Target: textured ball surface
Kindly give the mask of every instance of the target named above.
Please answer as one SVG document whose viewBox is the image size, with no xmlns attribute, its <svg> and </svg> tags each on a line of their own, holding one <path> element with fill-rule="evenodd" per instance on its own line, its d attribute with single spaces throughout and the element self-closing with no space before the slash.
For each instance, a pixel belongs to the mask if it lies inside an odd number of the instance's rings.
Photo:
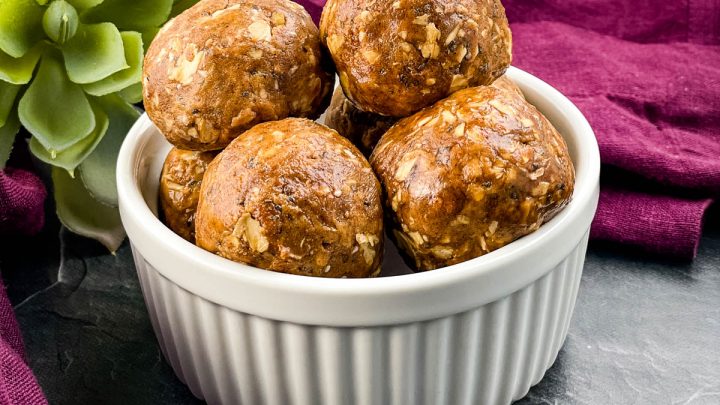
<svg viewBox="0 0 720 405">
<path fill-rule="evenodd" d="M 369 277 L 379 274 L 383 253 L 383 220 L 380 185 L 363 155 L 346 139 L 327 127 L 305 119 L 290 118 L 257 125 L 233 141 L 209 166 L 202 185 L 196 219 L 196 245 L 226 258 L 270 270 L 301 275 L 328 277 Z"/>
<path fill-rule="evenodd" d="M 541 224 L 554 216 L 570 199 L 574 185 L 574 169 L 564 139 L 541 113 L 517 94 L 489 86 L 483 86 L 460 91 L 430 107 L 400 121 L 385 134 L 373 152 L 370 161 L 382 184 L 392 235 L 412 266 L 420 270 L 429 270 L 462 262 L 491 252 L 539 228 Z"/>
<path fill-rule="evenodd" d="M 145 57 L 143 73 L 143 97 L 146 110 L 150 118 L 171 143 L 180 148 L 191 150 L 220 150 L 237 136 L 257 123 L 289 117 L 317 117 L 327 105 L 334 82 L 333 64 L 322 53 L 317 28 L 306 11 L 296 3 L 286 0 L 259 0 L 245 1 L 203 0 L 167 23 L 154 39 Z"/>
<path fill-rule="evenodd" d="M 438 0 L 407 0 L 385 1 L 357 0 L 329 0 L 324 9 L 320 24 L 321 39 L 329 50 L 337 67 L 340 82 L 347 97 L 361 110 L 388 116 L 405 117 L 463 88 L 490 84 L 504 73 L 511 61 L 511 35 L 504 9 L 499 0 L 461 0 L 449 2 Z"/>
</svg>

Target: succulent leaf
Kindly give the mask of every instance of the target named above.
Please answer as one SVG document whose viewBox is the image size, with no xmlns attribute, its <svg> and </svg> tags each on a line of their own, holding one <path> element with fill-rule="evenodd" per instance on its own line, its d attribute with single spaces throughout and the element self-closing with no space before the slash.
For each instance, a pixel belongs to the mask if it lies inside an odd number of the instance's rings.
<svg viewBox="0 0 720 405">
<path fill-rule="evenodd" d="M 105 135 L 109 125 L 109 121 L 108 116 L 100 106 L 92 103 L 92 109 L 95 116 L 96 126 L 90 135 L 82 139 L 68 148 L 54 155 L 43 147 L 34 136 L 30 141 L 29 146 L 31 152 L 39 159 L 44 162 L 54 166 L 64 168 L 74 177 L 74 171 L 77 166 L 94 151 Z"/>
<path fill-rule="evenodd" d="M 173 18 L 182 12 L 186 9 L 196 4 L 199 0 L 174 0 L 171 12 L 169 18 Z"/>
<path fill-rule="evenodd" d="M 155 37 L 159 31 L 161 29 L 158 27 L 153 27 L 145 29 L 141 32 L 144 46 L 144 51 L 147 51 L 152 41 Z"/>
<path fill-rule="evenodd" d="M 139 112 L 133 107 L 116 95 L 109 95 L 99 99 L 101 105 L 107 113 L 110 119 L 110 125 L 103 139 L 94 152 L 84 160 L 78 169 L 81 178 L 87 190 L 94 198 L 102 203 L 112 206 L 117 206 L 116 169 L 115 163 L 122 143 L 126 135 L 139 116 Z"/>
<path fill-rule="evenodd" d="M 15 58 L 19 58 L 27 52 L 39 41 L 43 38 L 42 17 L 45 9 L 33 0 L 4 0 L 0 2 L 0 50 Z"/>
<path fill-rule="evenodd" d="M 103 0 L 66 0 L 71 4 L 78 10 L 85 10 L 96 6 L 103 2 Z"/>
<path fill-rule="evenodd" d="M 20 128 L 20 123 L 17 117 L 17 111 L 13 110 L 7 117 L 3 125 L 0 126 L 0 170 L 4 169 L 6 163 L 10 156 L 15 138 Z"/>
<path fill-rule="evenodd" d="M 123 0 L 104 0 L 101 4 L 87 11 L 83 16 L 85 21 L 90 22 L 102 22 L 106 21 L 114 23 L 119 29 L 128 30 L 141 30 L 145 28 L 157 27 L 163 24 L 167 19 L 172 7 L 172 0 L 155 0 L 151 1 Z"/>
<path fill-rule="evenodd" d="M 65 169 L 53 168 L 52 177 L 57 215 L 63 225 L 71 231 L 80 235 L 96 239 L 114 253 L 118 249 L 125 237 L 125 232 L 122 226 L 117 208 L 107 206 L 96 201 L 87 191 L 79 178 L 72 178 Z"/>
<path fill-rule="evenodd" d="M 80 24 L 76 35 L 65 44 L 62 49 L 68 76 L 72 82 L 83 84 L 96 82 L 107 77 L 112 74 L 128 67 L 124 54 L 122 38 L 117 28 L 112 23 L 102 23 L 98 24 Z"/>
<path fill-rule="evenodd" d="M 136 83 L 122 90 L 117 93 L 122 99 L 131 104 L 134 104 L 142 101 L 142 83 Z"/>
<path fill-rule="evenodd" d="M 40 143 L 46 149 L 52 153 L 60 152 L 64 150 L 91 134 L 96 124 L 93 111 L 81 87 L 69 80 L 56 52 L 47 52 L 42 58 L 37 74 L 21 99 L 18 106 L 19 118 L 23 125 Z"/>
<path fill-rule="evenodd" d="M 44 13 L 42 22 L 45 32 L 51 40 L 59 44 L 63 44 L 75 35 L 78 26 L 79 20 L 77 12 L 72 5 L 63 0 L 54 0 Z"/>
<path fill-rule="evenodd" d="M 16 97 L 21 87 L 21 86 L 8 83 L 0 81 L 0 128 L 6 123 L 6 120 L 14 106 Z"/>
<path fill-rule="evenodd" d="M 44 44 L 40 42 L 29 51 L 25 53 L 22 57 L 14 58 L 7 54 L 0 51 L 0 80 L 14 84 L 25 84 L 29 82 L 32 77 L 32 74 L 44 48 Z"/>
<path fill-rule="evenodd" d="M 143 41 L 140 33 L 129 31 L 125 32 L 121 32 L 125 58 L 130 67 L 117 72 L 97 82 L 84 85 L 83 87 L 86 92 L 95 96 L 100 96 L 119 91 L 133 84 L 140 82 L 142 76 L 143 50 Z"/>
</svg>

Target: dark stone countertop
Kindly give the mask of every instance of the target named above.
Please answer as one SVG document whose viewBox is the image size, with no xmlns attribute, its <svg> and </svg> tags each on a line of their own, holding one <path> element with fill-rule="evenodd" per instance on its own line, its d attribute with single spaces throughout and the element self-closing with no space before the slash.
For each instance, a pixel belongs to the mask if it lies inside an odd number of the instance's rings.
<svg viewBox="0 0 720 405">
<path fill-rule="evenodd" d="M 719 221 L 712 221 L 701 242 L 699 257 L 691 264 L 671 263 L 592 243 L 589 249 L 577 303 L 567 339 L 556 362 L 543 379 L 519 404 L 720 404 L 720 230 Z M 32 239 L 15 238 L 0 242 L 0 267 L 24 334 L 29 361 L 51 404 L 189 404 L 200 403 L 176 377 L 161 355 L 150 325 L 127 243 L 113 256 L 96 243 L 71 234 L 50 222 L 42 234 Z"/>
</svg>

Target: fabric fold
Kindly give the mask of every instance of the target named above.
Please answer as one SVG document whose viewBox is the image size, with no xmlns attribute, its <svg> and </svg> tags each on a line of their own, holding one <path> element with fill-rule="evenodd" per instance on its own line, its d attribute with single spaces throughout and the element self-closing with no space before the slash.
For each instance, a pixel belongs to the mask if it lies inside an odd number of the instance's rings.
<svg viewBox="0 0 720 405">
<path fill-rule="evenodd" d="M 628 190 L 618 187 L 607 186 L 603 187 L 596 217 L 591 227 L 591 239 L 608 241 L 639 249 L 645 253 L 656 254 L 681 260 L 690 260 L 696 255 L 702 230 L 703 216 L 713 199 L 689 199 L 667 195 L 659 195 Z"/>
</svg>

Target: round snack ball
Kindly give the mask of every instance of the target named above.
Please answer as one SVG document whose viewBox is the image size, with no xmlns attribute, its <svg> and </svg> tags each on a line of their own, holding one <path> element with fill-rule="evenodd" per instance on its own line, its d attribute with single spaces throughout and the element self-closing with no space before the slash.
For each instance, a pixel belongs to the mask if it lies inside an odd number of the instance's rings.
<svg viewBox="0 0 720 405">
<path fill-rule="evenodd" d="M 289 118 L 284 120 L 259 124 L 234 140 L 209 166 L 203 183 L 196 218 L 197 246 L 229 259 L 269 270 L 300 275 L 327 277 L 369 277 L 379 274 L 383 253 L 383 220 L 380 185 L 363 155 L 346 139 L 327 127 L 305 119 Z"/>
<path fill-rule="evenodd" d="M 537 109 L 515 94 L 489 86 L 481 86 L 460 91 L 428 108 L 400 121 L 387 132 L 376 147 L 370 159 L 383 187 L 393 237 L 411 265 L 420 270 L 430 270 L 469 260 L 499 248 L 535 230 L 559 211 L 570 199 L 574 185 L 574 169 L 563 138 Z"/>
<path fill-rule="evenodd" d="M 321 39 L 329 50 L 336 65 L 341 84 L 347 97 L 361 110 L 388 116 L 405 117 L 461 89 L 472 86 L 488 85 L 504 73 L 511 61 L 511 35 L 504 9 L 499 0 L 406 0 L 384 1 L 360 0 L 329 0 L 323 11 L 320 24 Z"/>
<path fill-rule="evenodd" d="M 257 123 L 293 116 L 316 118 L 327 105 L 334 82 L 333 64 L 321 51 L 318 30 L 304 8 L 289 0 L 202 0 L 166 24 L 152 42 L 145 58 L 143 70 L 143 100 L 148 115 L 170 142 L 181 148 L 193 150 L 215 150 L 223 148 L 234 138 Z"/>
<path fill-rule="evenodd" d="M 490 86 L 503 90 L 509 91 L 518 95 L 524 99 L 524 95 L 518 86 L 510 79 L 506 75 L 502 75 L 502 76 L 495 80 Z"/>
<path fill-rule="evenodd" d="M 381 137 L 397 120 L 396 118 L 383 116 L 376 114 L 364 112 L 355 107 L 353 103 L 348 100 L 339 86 L 333 94 L 332 99 L 325 116 L 325 124 L 336 131 L 341 135 L 349 139 L 364 155 L 369 156 L 375 146 Z"/>
<path fill-rule="evenodd" d="M 207 167 L 215 156 L 216 152 L 204 152 L 190 151 L 172 148 L 165 160 L 160 180 L 159 199 L 163 222 L 178 235 L 191 242 L 195 243 L 195 227 L 194 222 L 201 184 Z"/>
</svg>

